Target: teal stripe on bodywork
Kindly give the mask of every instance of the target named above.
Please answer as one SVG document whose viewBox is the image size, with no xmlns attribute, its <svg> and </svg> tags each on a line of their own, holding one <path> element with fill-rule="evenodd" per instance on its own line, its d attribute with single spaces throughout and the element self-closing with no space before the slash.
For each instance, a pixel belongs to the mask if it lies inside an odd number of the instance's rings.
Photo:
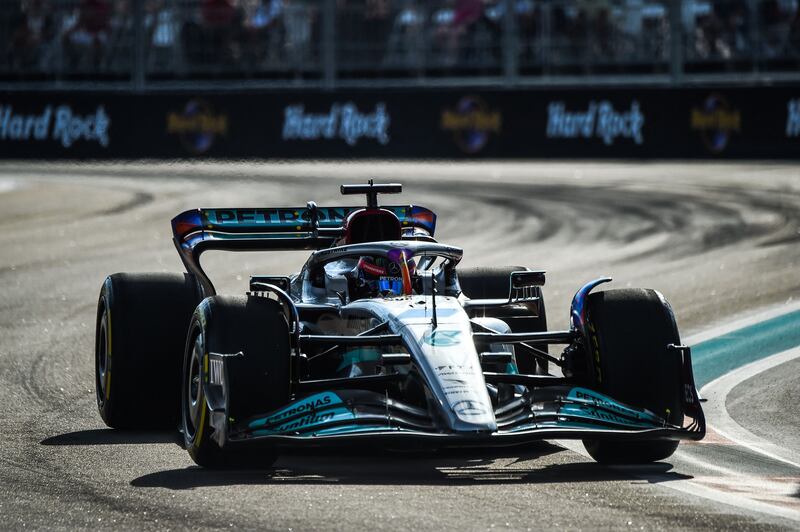
<svg viewBox="0 0 800 532">
<path fill-rule="evenodd" d="M 380 432 L 394 431 L 399 433 L 402 429 L 398 427 L 384 426 L 345 425 L 347 426 L 332 427 L 315 431 L 315 435 L 324 435 L 347 434 L 359 433 Z"/>
<path fill-rule="evenodd" d="M 597 421 L 596 428 L 602 428 L 605 423 L 634 428 L 653 428 L 659 426 L 649 422 L 631 420 L 604 410 L 583 405 L 565 404 L 559 410 L 557 415 L 571 418 L 565 422 L 568 424 L 576 420 L 580 420 L 590 425 Z M 562 425 L 563 422 L 559 420 L 558 425 Z"/>
<path fill-rule="evenodd" d="M 297 400 L 282 408 L 262 418 L 250 422 L 248 426 L 253 429 L 264 427 L 268 427 L 283 423 L 288 420 L 303 416 L 304 417 L 316 413 L 321 410 L 329 409 L 334 406 L 342 404 L 342 400 L 337 394 L 330 392 L 324 392 Z"/>
<path fill-rule="evenodd" d="M 338 372 L 353 365 L 364 362 L 379 362 L 381 359 L 381 352 L 376 348 L 357 348 L 349 350 L 342 355 L 342 360 L 336 370 Z"/>
<path fill-rule="evenodd" d="M 718 377 L 746 364 L 800 345 L 800 310 L 767 320 L 700 343 L 692 346 L 692 359 L 696 384 L 698 389 Z"/>
<path fill-rule="evenodd" d="M 608 396 L 595 391 L 579 387 L 571 388 L 566 399 L 580 404 L 576 407 L 584 412 L 598 409 L 603 411 L 603 419 L 612 422 L 634 426 L 648 425 L 655 426 L 660 426 L 664 423 L 663 419 L 651 413 L 635 409 L 620 403 Z M 564 413 L 567 406 L 572 406 L 574 411 L 575 405 L 566 405 L 559 410 L 559 414 Z M 598 417 L 596 413 L 593 417 Z"/>
<path fill-rule="evenodd" d="M 326 410 L 322 412 L 312 412 L 301 418 L 296 418 L 292 420 L 275 427 L 257 430 L 252 431 L 254 436 L 263 436 L 308 431 L 327 424 L 355 420 L 356 416 L 352 412 L 346 408 L 336 408 Z"/>
</svg>

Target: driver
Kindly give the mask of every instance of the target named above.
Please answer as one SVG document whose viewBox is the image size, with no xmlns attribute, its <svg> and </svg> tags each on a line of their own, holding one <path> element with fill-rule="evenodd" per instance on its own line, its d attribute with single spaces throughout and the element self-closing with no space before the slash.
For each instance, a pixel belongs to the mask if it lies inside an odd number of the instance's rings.
<svg viewBox="0 0 800 532">
<path fill-rule="evenodd" d="M 417 268 L 413 258 L 407 257 L 405 250 L 393 250 L 386 258 L 382 257 L 362 256 L 352 272 L 354 279 L 353 299 L 357 299 L 382 296 L 387 297 L 412 294 L 412 276 Z"/>
</svg>

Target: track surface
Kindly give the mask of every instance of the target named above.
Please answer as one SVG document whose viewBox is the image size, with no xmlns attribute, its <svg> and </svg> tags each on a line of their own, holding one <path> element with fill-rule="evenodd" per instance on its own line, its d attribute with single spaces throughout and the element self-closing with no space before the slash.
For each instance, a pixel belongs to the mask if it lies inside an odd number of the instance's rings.
<svg viewBox="0 0 800 532">
<path fill-rule="evenodd" d="M 797 410 L 785 409 L 784 405 L 800 405 L 800 359 L 796 359 L 781 366 L 781 371 L 762 373 L 736 386 L 728 396 L 726 406 L 733 419 L 762 437 L 800 455 L 800 419 L 796 416 Z M 756 409 L 752 408 L 754 404 L 761 405 Z"/>
<path fill-rule="evenodd" d="M 615 287 L 646 286 L 660 289 L 673 304 L 684 336 L 770 306 L 795 304 L 800 291 L 800 167 L 784 165 L 648 164 L 303 164 L 43 165 L 21 163 L 0 165 L 0 420 L 0 528 L 44 527 L 163 528 L 230 527 L 289 529 L 593 528 L 764 529 L 800 527 L 797 520 L 688 494 L 694 490 L 667 488 L 698 485 L 721 492 L 756 492 L 777 482 L 787 489 L 767 501 L 790 512 L 800 508 L 800 470 L 754 453 L 712 433 L 704 444 L 684 445 L 670 461 L 645 468 L 605 468 L 553 442 L 522 450 L 397 456 L 286 456 L 269 472 L 208 472 L 193 467 L 188 456 L 163 433 L 119 433 L 104 429 L 94 406 L 92 355 L 96 298 L 104 276 L 115 271 L 180 270 L 181 264 L 170 242 L 169 219 L 179 211 L 199 206 L 300 206 L 313 197 L 320 205 L 339 203 L 338 183 L 373 178 L 404 182 L 407 193 L 390 201 L 422 203 L 439 213 L 438 239 L 466 248 L 465 264 L 523 264 L 548 269 L 548 313 L 554 327 L 566 326 L 568 301 L 580 283 L 606 273 L 616 278 Z M 788 363 L 780 381 L 761 375 L 736 388 L 728 398 L 736 421 L 769 439 L 798 443 L 798 425 L 781 414 L 796 409 L 795 363 Z M 288 273 L 300 266 L 306 254 L 245 256 L 209 258 L 211 275 L 231 280 L 217 287 L 242 292 L 249 273 Z M 764 387 L 769 389 L 766 419 L 746 406 L 761 401 Z M 739 474 L 733 485 L 725 470 Z"/>
</svg>

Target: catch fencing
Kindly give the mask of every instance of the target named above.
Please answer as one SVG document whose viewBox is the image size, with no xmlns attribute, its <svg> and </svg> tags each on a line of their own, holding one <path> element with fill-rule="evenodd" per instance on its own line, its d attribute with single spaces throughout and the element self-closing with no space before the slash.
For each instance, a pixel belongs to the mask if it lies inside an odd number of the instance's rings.
<svg viewBox="0 0 800 532">
<path fill-rule="evenodd" d="M 619 83 L 686 85 L 711 78 L 736 83 L 785 79 L 800 80 L 800 7 L 797 0 L 546 0 L 0 0 L 0 83 L 1 87 L 81 88 L 88 84 L 139 91 L 172 89 L 176 86 L 328 88 L 480 85 L 501 86 Z"/>
</svg>

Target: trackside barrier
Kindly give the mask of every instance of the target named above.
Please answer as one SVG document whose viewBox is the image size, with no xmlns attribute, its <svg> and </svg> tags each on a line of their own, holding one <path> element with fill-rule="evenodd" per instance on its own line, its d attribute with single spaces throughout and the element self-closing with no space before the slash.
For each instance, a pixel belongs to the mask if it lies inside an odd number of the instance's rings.
<svg viewBox="0 0 800 532">
<path fill-rule="evenodd" d="M 0 92 L 0 159 L 113 158 L 263 158 L 270 159 L 329 158 L 525 158 L 617 158 L 800 159 L 800 86 L 668 89 L 660 88 L 592 89 L 458 90 L 334 91 L 194 93 L 44 92 Z"/>
</svg>

